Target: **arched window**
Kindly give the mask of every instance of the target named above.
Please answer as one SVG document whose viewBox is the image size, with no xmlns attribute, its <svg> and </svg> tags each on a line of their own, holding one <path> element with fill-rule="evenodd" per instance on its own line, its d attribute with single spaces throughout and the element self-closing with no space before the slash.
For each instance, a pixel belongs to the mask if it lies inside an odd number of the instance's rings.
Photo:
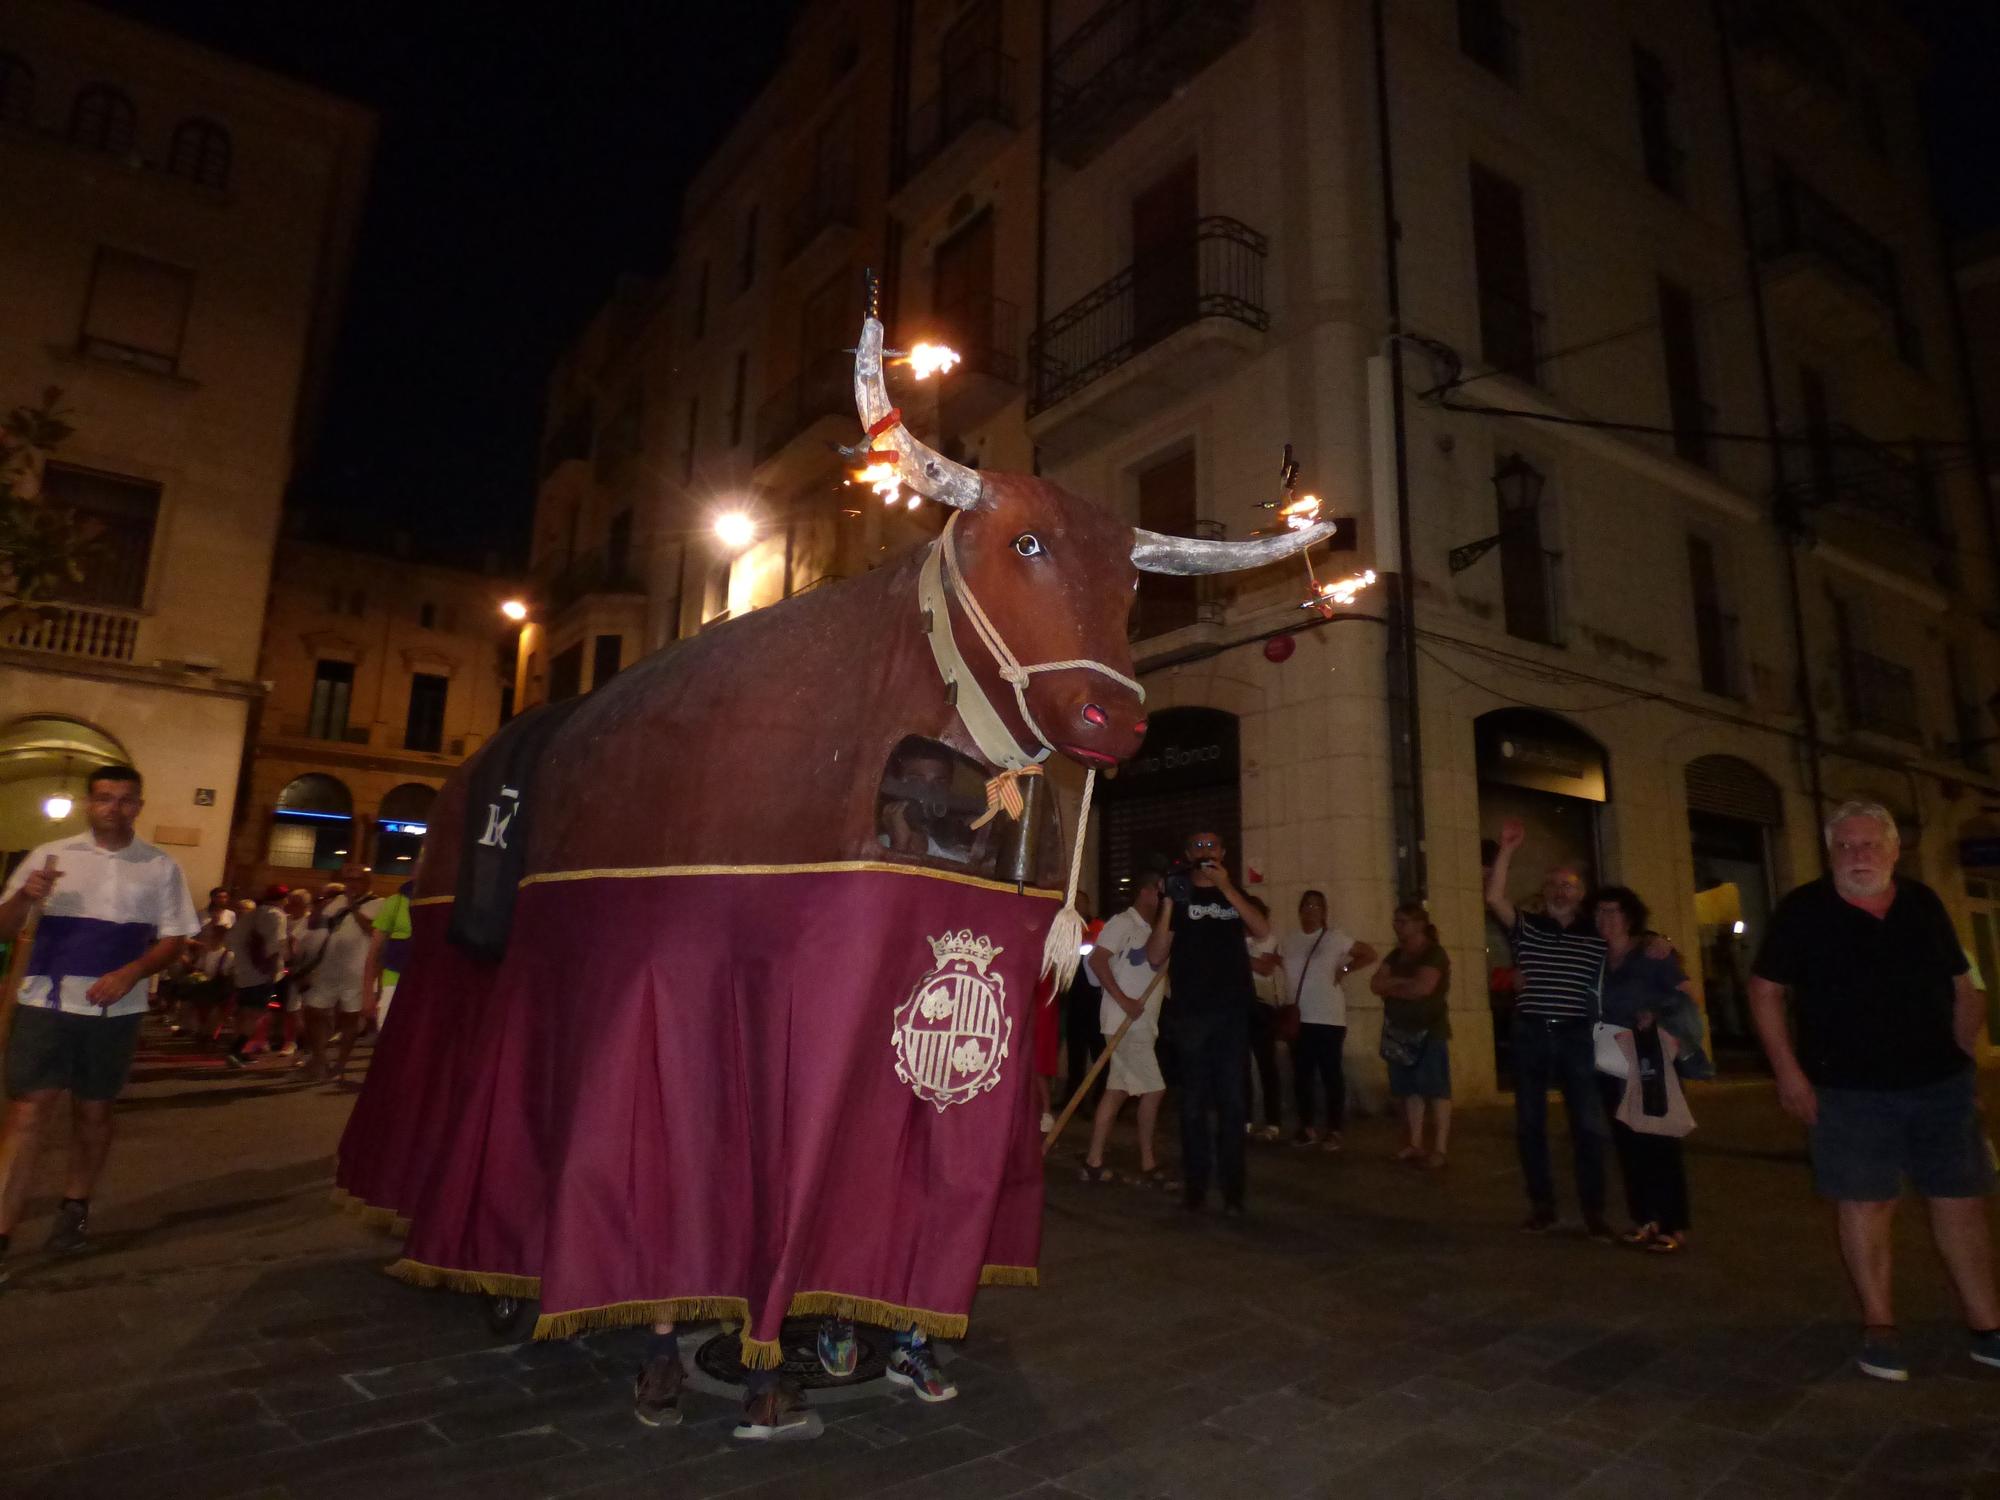
<svg viewBox="0 0 2000 1500">
<path fill-rule="evenodd" d="M 168 172 L 202 186 L 219 189 L 227 188 L 232 161 L 232 147 L 230 133 L 220 124 L 202 117 L 190 117 L 177 124 L 172 136 L 168 161 Z"/>
<path fill-rule="evenodd" d="M 305 869 L 336 870 L 353 852 L 352 796 L 340 780 L 324 773 L 306 773 L 284 786 L 276 801 L 266 862 L 272 865 Z"/>
<path fill-rule="evenodd" d="M 22 57 L 10 52 L 0 52 L 0 123 L 31 124 L 35 78 L 34 70 Z"/>
<path fill-rule="evenodd" d="M 429 815 L 437 790 L 424 783 L 404 783 L 393 788 L 383 797 L 377 817 L 376 870 L 382 875 L 407 876 L 413 872 L 427 832 Z"/>
<path fill-rule="evenodd" d="M 135 110 L 130 98 L 121 91 L 107 84 L 90 84 L 75 96 L 68 137 L 75 145 L 123 157 L 132 151 L 135 138 Z"/>
<path fill-rule="evenodd" d="M 84 721 L 54 714 L 35 714 L 0 724 L 0 867 L 10 867 L 9 858 L 46 841 L 82 831 L 86 827 L 84 801 L 85 778 L 96 766 L 130 762 L 127 751 L 109 732 Z"/>
</svg>

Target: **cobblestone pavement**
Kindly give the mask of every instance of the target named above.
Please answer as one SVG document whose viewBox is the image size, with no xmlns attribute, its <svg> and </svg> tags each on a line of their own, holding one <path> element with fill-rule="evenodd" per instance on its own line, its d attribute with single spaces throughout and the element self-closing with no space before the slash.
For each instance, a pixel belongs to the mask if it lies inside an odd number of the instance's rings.
<svg viewBox="0 0 2000 1500">
<path fill-rule="evenodd" d="M 1699 1229 L 1693 1254 L 1670 1261 L 1561 1236 L 1524 1237 L 1505 1112 L 1465 1111 L 1452 1166 L 1434 1176 L 1391 1165 L 1387 1123 L 1358 1121 L 1341 1156 L 1269 1146 L 1253 1151 L 1251 1213 L 1240 1221 L 1186 1215 L 1174 1200 L 1132 1186 L 1086 1186 L 1052 1168 L 1042 1288 L 989 1290 L 951 1367 L 962 1395 L 936 1408 L 885 1391 L 827 1404 L 819 1442 L 747 1450 L 727 1437 L 735 1407 L 719 1395 L 691 1394 L 681 1429 L 641 1428 L 628 1412 L 637 1336 L 628 1331 L 549 1345 L 499 1343 L 475 1300 L 414 1290 L 381 1276 L 391 1245 L 328 1205 L 332 1152 L 351 1096 L 295 1083 L 272 1062 L 234 1076 L 155 1047 L 146 1053 L 95 1214 L 96 1254 L 58 1263 L 36 1253 L 54 1204 L 38 1198 L 0 1305 L 0 1493 L 12 1497 L 256 1497 L 267 1500 L 578 1496 L 1168 1497 L 1409 1496 L 2000 1496 L 2000 1375 L 1969 1363 L 1917 1213 L 1905 1212 L 1899 1278 L 1916 1378 L 1900 1388 L 1858 1378 L 1847 1364 L 1853 1334 L 1827 1216 L 1810 1198 L 1797 1135 L 1758 1085 L 1701 1090 L 1691 1171 Z"/>
</svg>

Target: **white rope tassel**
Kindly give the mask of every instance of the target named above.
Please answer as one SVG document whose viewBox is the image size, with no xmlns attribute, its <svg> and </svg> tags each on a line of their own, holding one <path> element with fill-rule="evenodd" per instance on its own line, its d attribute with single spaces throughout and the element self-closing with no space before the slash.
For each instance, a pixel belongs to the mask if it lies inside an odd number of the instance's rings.
<svg viewBox="0 0 2000 1500">
<path fill-rule="evenodd" d="M 1067 988 L 1080 962 L 1085 923 L 1075 905 L 1085 838 L 1096 773 L 1094 768 L 1087 771 L 1073 842 L 1072 857 L 1064 908 L 1054 917 L 1045 945 L 1041 975 L 1055 974 L 1057 992 Z"/>
</svg>

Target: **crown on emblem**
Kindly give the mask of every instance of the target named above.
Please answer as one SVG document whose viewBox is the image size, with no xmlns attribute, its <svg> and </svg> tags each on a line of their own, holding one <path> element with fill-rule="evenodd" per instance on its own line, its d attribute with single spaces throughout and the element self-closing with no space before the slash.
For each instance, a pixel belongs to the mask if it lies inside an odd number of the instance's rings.
<svg viewBox="0 0 2000 1500">
<path fill-rule="evenodd" d="M 937 965 L 942 967 L 955 959 L 967 960 L 979 973 L 984 974 L 993 960 L 1004 950 L 994 945 L 989 938 L 983 935 L 975 937 L 970 928 L 928 939 Z"/>
</svg>

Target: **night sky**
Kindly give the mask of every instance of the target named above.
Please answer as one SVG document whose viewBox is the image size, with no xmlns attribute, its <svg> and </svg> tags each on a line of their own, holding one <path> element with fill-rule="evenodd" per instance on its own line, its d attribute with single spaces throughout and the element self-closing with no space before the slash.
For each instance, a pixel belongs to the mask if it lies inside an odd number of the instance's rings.
<svg viewBox="0 0 2000 1500">
<path fill-rule="evenodd" d="M 432 0 L 304 0 L 252 6 L 236 0 L 100 0 L 110 8 L 358 100 L 378 110 L 381 132 L 322 437 L 296 487 L 295 502 L 381 518 L 451 550 L 499 549 L 525 558 L 545 376 L 623 271 L 656 272 L 666 263 L 683 185 L 776 66 L 797 0 L 728 0 L 697 7 L 672 0 L 543 2 L 532 19 L 506 6 Z M 1934 41 L 1934 74 L 1926 95 L 1940 213 L 1957 234 L 2000 226 L 2000 4 L 1992 0 L 1897 0 Z"/>
</svg>

